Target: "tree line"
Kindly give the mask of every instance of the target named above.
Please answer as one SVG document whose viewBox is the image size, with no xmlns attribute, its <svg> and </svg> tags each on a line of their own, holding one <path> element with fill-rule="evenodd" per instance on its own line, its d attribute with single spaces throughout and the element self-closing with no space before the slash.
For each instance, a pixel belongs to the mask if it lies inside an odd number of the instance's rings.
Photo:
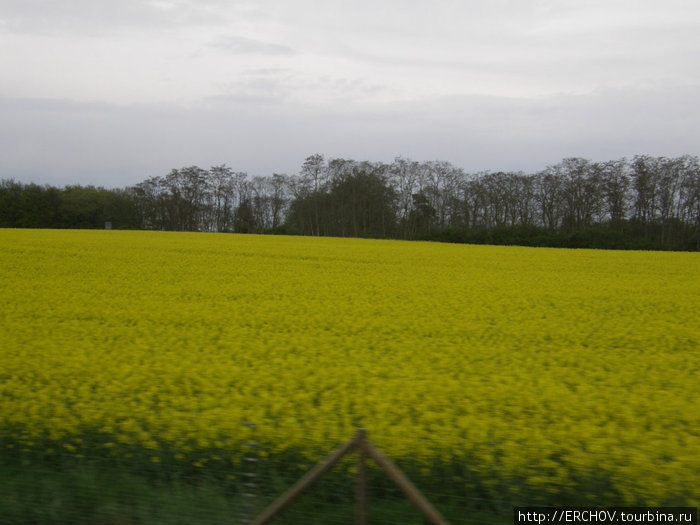
<svg viewBox="0 0 700 525">
<path fill-rule="evenodd" d="M 567 158 L 533 175 L 520 172 L 483 172 L 471 174 L 445 161 L 418 162 L 400 157 L 389 163 L 324 158 L 318 154 L 307 157 L 297 174 L 253 177 L 224 165 L 203 169 L 196 166 L 184 167 L 122 189 L 82 186 L 51 187 L 20 183 L 10 179 L 0 181 L 0 227 L 53 228 L 104 228 L 107 222 L 115 228 L 215 232 L 262 233 L 414 239 L 477 243 L 575 247 L 700 250 L 700 163 L 697 157 L 686 155 L 675 158 L 644 156 L 598 163 L 582 158 Z"/>
</svg>

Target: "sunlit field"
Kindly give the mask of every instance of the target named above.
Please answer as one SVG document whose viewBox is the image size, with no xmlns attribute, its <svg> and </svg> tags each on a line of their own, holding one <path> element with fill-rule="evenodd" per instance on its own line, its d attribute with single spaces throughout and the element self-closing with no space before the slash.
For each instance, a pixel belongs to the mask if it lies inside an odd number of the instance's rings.
<svg viewBox="0 0 700 525">
<path fill-rule="evenodd" d="M 512 495 L 537 494 L 599 504 L 699 504 L 700 493 L 700 254 L 692 253 L 626 252 L 475 246 L 372 240 L 151 232 L 0 230 L 0 430 L 6 455 L 14 451 L 122 457 L 135 454 L 151 464 L 179 462 L 194 467 L 237 464 L 252 431 L 241 423 L 252 421 L 266 461 L 304 464 L 320 450 L 330 451 L 363 426 L 387 456 L 414 461 L 425 472 L 447 472 L 453 484 Z"/>
</svg>

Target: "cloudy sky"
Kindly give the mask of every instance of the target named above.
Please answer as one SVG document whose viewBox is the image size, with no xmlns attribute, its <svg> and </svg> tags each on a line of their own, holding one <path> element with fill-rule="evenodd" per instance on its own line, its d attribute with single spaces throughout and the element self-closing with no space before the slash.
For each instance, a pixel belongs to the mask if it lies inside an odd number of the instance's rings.
<svg viewBox="0 0 700 525">
<path fill-rule="evenodd" d="M 603 161 L 642 154 L 671 156 L 700 153 L 700 2 L 693 0 L 193 0 L 0 0 L 0 178 L 58 185 L 78 183 L 120 187 L 191 164 L 206 168 L 223 163 L 252 175 L 297 172 L 306 156 L 320 152 L 327 157 L 390 162 L 397 155 L 417 160 L 445 160 L 470 172 L 504 170 L 538 171 L 571 155 Z"/>
</svg>

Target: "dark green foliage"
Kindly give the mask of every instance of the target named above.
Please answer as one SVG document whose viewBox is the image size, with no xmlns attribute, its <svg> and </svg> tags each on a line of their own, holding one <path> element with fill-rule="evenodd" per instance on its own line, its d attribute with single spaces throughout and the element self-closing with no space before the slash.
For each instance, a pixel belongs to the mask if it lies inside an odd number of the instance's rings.
<svg viewBox="0 0 700 525">
<path fill-rule="evenodd" d="M 104 452 L 83 450 L 84 455 L 26 453 L 13 455 L 6 447 L 0 455 L 0 468 L 3 474 L 0 480 L 0 524 L 63 524 L 76 523 L 100 525 L 135 524 L 208 524 L 237 523 L 244 503 L 250 503 L 241 493 L 251 490 L 243 487 L 240 466 L 225 464 L 196 468 L 161 452 L 164 462 L 154 464 L 148 460 L 154 452 L 133 447 L 130 459 L 123 456 L 105 457 Z M 527 480 L 501 477 L 498 470 L 486 474 L 469 467 L 474 462 L 465 457 L 460 461 L 427 463 L 408 458 L 393 458 L 396 464 L 450 523 L 511 524 L 513 507 L 526 505 L 565 506 L 597 505 L 622 501 L 622 496 L 615 491 L 605 471 L 583 471 L 574 477 L 575 485 L 563 487 L 557 496 L 527 484 Z M 351 453 L 280 515 L 276 523 L 296 524 L 319 523 L 352 523 L 355 511 L 355 474 L 350 470 L 357 457 Z M 256 466 L 255 513 L 260 512 L 288 489 L 316 463 L 293 451 L 267 458 Z M 382 470 L 369 460 L 368 489 L 371 523 L 425 523 L 421 515 Z M 231 451 L 209 451 L 201 454 L 210 457 L 212 452 L 230 457 Z M 682 506 L 689 503 L 682 500 L 661 503 Z M 329 450 L 318 451 L 318 460 L 324 458 Z"/>
<path fill-rule="evenodd" d="M 57 227 L 60 221 L 60 191 L 55 188 L 39 186 L 35 184 L 24 185 L 12 180 L 2 180 L 0 184 L 0 227 L 40 228 Z"/>
<path fill-rule="evenodd" d="M 598 225 L 566 233 L 557 231 L 551 231 L 537 226 L 525 226 L 506 228 L 487 228 L 471 229 L 448 227 L 435 232 L 431 235 L 424 235 L 418 238 L 424 240 L 431 240 L 441 242 L 456 243 L 542 247 L 630 250 L 661 250 L 670 249 L 691 251 L 696 248 L 688 244 L 671 246 L 664 245 L 657 241 L 649 240 L 642 236 L 620 231 L 605 225 Z"/>
<path fill-rule="evenodd" d="M 306 235 L 323 235 L 327 236 L 384 238 L 392 235 L 395 228 L 394 194 L 385 177 L 380 170 L 370 170 L 357 167 L 350 172 L 330 182 L 326 190 L 315 191 L 298 197 L 292 201 L 287 222 L 294 231 Z"/>
<path fill-rule="evenodd" d="M 105 223 L 110 221 L 115 229 L 140 229 L 142 225 L 135 203 L 127 190 L 108 190 L 91 186 L 68 186 L 62 189 L 32 184 L 25 185 L 11 180 L 2 180 L 0 184 L 0 227 L 33 228 L 99 229 L 105 227 Z"/>
</svg>

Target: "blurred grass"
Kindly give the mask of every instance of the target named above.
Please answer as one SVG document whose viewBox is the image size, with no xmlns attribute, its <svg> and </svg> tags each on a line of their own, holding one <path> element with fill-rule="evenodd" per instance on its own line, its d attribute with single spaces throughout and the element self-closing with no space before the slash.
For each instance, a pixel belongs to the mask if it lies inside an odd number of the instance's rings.
<svg viewBox="0 0 700 525">
<path fill-rule="evenodd" d="M 17 462 L 3 462 L 0 484 L 0 523 L 7 525 L 57 525 L 72 524 L 99 525 L 155 525 L 234 524 L 243 523 L 241 516 L 244 501 L 235 485 L 201 476 L 195 479 L 174 476 L 168 480 L 165 475 L 155 478 L 144 472 L 137 473 L 126 466 L 67 458 L 62 463 L 21 465 Z M 332 472 L 283 512 L 273 523 L 279 524 L 300 525 L 353 523 L 355 513 L 354 484 L 342 474 L 338 477 Z M 427 522 L 405 497 L 397 492 L 390 494 L 373 490 L 373 483 L 380 487 L 387 485 L 381 474 L 374 473 L 370 485 L 370 516 L 372 524 L 422 524 Z M 512 507 L 507 507 L 494 511 L 465 508 L 465 502 L 453 498 L 434 503 L 446 519 L 452 524 L 507 524 L 512 520 Z M 296 480 L 277 479 L 272 483 L 280 493 L 272 494 L 268 486 L 259 501 L 260 510 Z"/>
</svg>

